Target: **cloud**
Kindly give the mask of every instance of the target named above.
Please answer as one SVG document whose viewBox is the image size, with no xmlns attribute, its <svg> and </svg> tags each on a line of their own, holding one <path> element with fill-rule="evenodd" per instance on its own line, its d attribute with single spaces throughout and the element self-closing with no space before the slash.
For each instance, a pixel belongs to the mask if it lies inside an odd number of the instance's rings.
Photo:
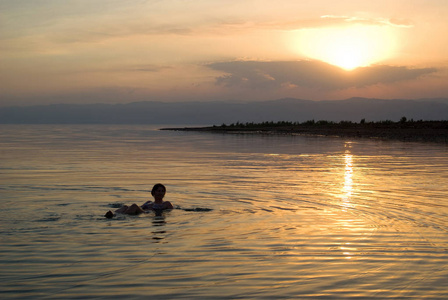
<svg viewBox="0 0 448 300">
<path fill-rule="evenodd" d="M 216 71 L 224 72 L 226 74 L 216 78 L 216 84 L 227 87 L 242 87 L 254 89 L 264 89 L 281 88 L 287 86 L 292 86 L 314 88 L 325 90 L 332 90 L 349 88 L 354 87 L 364 87 L 377 84 L 385 84 L 414 79 L 418 78 L 424 75 L 437 72 L 436 68 L 424 68 L 416 69 L 400 66 L 395 66 L 377 65 L 359 68 L 349 72 L 335 66 L 319 61 L 305 60 L 307 61 L 275 61 L 271 62 L 255 61 L 236 61 L 212 63 L 206 66 Z"/>
<path fill-rule="evenodd" d="M 381 18 L 369 18 L 352 16 L 336 15 L 324 15 L 320 17 L 312 18 L 289 19 L 281 21 L 271 21 L 257 22 L 248 20 L 240 21 L 228 21 L 217 24 L 210 24 L 208 28 L 212 28 L 212 31 L 228 34 L 234 32 L 241 32 L 255 30 L 268 30 L 291 31 L 316 28 L 327 28 L 335 26 L 353 25 L 356 24 L 370 26 L 388 26 L 395 27 L 410 28 L 414 26 L 412 21 L 405 19 L 391 18 L 393 19 Z"/>
<path fill-rule="evenodd" d="M 393 18 L 388 20 L 389 24 L 393 25 L 393 26 L 409 28 L 414 26 L 412 21 L 405 19 L 404 19 Z"/>
<path fill-rule="evenodd" d="M 355 17 L 326 15 L 315 18 L 293 19 L 281 21 L 253 21 L 249 19 L 228 21 L 230 20 L 223 21 L 210 19 L 197 21 L 185 20 L 170 21 L 147 19 L 121 19 L 110 16 L 108 20 L 99 21 L 94 18 L 88 18 L 85 24 L 81 24 L 74 22 L 61 25 L 57 31 L 48 34 L 50 39 L 57 43 L 99 42 L 105 40 L 133 36 L 206 36 L 225 35 L 244 34 L 250 32 L 259 30 L 276 31 L 292 31 L 304 29 L 319 28 L 324 28 L 341 25 L 354 24 L 377 26 L 412 27 L 412 22 L 408 20 L 378 18 L 374 19 Z"/>
<path fill-rule="evenodd" d="M 85 73 L 83 74 L 92 73 L 129 73 L 138 72 L 157 73 L 172 68 L 172 66 L 167 65 L 145 64 L 140 65 L 136 64 L 134 65 L 123 65 L 109 66 L 101 68 L 83 68 L 82 70 L 70 71 L 72 72 L 66 71 L 68 73 Z"/>
<path fill-rule="evenodd" d="M 329 15 L 325 15 L 320 18 L 324 20 L 333 20 L 336 22 L 338 21 L 342 23 L 353 23 L 367 25 L 386 25 L 396 27 L 403 27 L 408 28 L 413 27 L 413 23 L 409 20 L 405 19 L 391 18 L 393 19 L 379 18 L 371 18 L 355 17 L 343 16 Z"/>
</svg>

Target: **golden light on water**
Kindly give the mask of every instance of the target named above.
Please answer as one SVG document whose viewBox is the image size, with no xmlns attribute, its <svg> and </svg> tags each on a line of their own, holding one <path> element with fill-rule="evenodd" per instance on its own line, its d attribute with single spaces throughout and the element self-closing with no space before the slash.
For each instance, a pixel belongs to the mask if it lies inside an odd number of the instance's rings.
<svg viewBox="0 0 448 300">
<path fill-rule="evenodd" d="M 343 193 L 343 197 L 342 197 L 344 202 L 349 202 L 353 192 L 353 156 L 350 152 L 349 150 L 346 150 L 344 157 L 345 167 L 344 178 Z"/>
<path fill-rule="evenodd" d="M 347 149 L 344 155 L 344 180 L 342 190 L 342 201 L 341 205 L 343 210 L 346 211 L 350 208 L 354 207 L 352 200 L 353 190 L 353 176 L 354 172 L 353 163 L 353 156 L 349 149 Z M 346 259 L 352 259 L 353 253 L 357 251 L 356 247 L 351 246 L 350 242 L 346 242 L 343 246 L 340 247 L 341 250 Z M 352 220 L 350 219 L 344 223 L 344 228 L 349 229 L 353 229 L 354 224 L 352 224 Z M 345 146 L 347 148 L 351 147 L 351 143 L 346 143 Z"/>
<path fill-rule="evenodd" d="M 336 138 L 265 135 L 206 135 L 192 132 L 180 134 L 154 130 L 146 126 L 114 125 L 26 126 L 5 126 L 0 139 L 4 170 L 0 174 L 4 209 L 0 210 L 3 236 L 0 244 L 2 288 L 15 299 L 31 299 L 46 295 L 52 298 L 136 298 L 152 295 L 167 299 L 180 298 L 267 298 L 399 299 L 409 295 L 414 299 L 446 299 L 447 253 L 448 188 L 446 184 L 448 154 L 444 146 L 439 145 L 358 139 L 352 143 Z M 178 208 L 158 216 L 152 213 L 136 216 L 118 216 L 108 220 L 102 217 L 107 210 L 121 204 L 142 203 L 149 199 L 148 184 L 160 181 L 167 183 L 167 198 Z"/>
<path fill-rule="evenodd" d="M 357 25 L 358 26 L 310 29 L 300 31 L 297 43 L 297 47 L 301 53 L 307 57 L 323 61 L 342 68 L 346 70 L 351 70 L 360 67 L 366 66 L 380 62 L 392 56 L 395 49 L 395 41 L 392 30 L 387 28 L 375 26 L 365 26 Z"/>
<path fill-rule="evenodd" d="M 353 190 L 353 165 L 352 163 L 353 159 L 353 155 L 347 150 L 344 157 L 345 161 L 345 170 L 344 179 L 343 194 L 344 192 L 343 198 L 347 200 L 349 200 L 352 194 Z"/>
</svg>

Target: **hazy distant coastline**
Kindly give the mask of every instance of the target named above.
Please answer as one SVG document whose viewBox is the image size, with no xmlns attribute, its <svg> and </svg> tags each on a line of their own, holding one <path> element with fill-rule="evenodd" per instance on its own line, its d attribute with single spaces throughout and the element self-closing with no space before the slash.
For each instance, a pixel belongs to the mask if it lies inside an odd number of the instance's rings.
<svg viewBox="0 0 448 300">
<path fill-rule="evenodd" d="M 448 143 L 448 121 L 421 121 L 407 120 L 404 116 L 400 121 L 396 122 L 391 121 L 369 122 L 362 120 L 358 123 L 346 121 L 339 122 L 319 121 L 316 122 L 313 120 L 302 123 L 282 122 L 244 123 L 239 123 L 227 125 L 223 124 L 219 126 L 197 127 L 171 128 L 161 128 L 161 130 L 194 131 L 225 133 L 242 133 L 275 134 L 307 135 L 324 136 L 331 136 L 357 138 L 371 138 L 395 140 L 425 142 Z"/>
<path fill-rule="evenodd" d="M 425 99 L 417 100 L 353 98 L 342 100 L 314 101 L 291 98 L 279 99 L 280 100 L 248 102 L 236 101 L 184 102 L 162 102 L 152 101 L 121 104 L 59 104 L 30 106 L 0 107 L 0 124 L 154 124 L 205 125 L 242 122 L 287 121 L 296 122 L 304 122 L 308 120 L 326 120 L 335 122 L 344 121 L 358 122 L 362 119 L 369 121 L 379 121 L 388 120 L 397 121 L 405 115 L 408 119 L 421 120 L 448 120 L 448 98 Z"/>
</svg>

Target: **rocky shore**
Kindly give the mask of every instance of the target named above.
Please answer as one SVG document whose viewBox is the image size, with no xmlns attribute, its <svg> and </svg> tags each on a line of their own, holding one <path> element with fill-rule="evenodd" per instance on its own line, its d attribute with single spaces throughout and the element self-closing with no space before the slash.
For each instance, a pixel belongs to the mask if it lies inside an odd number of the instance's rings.
<svg viewBox="0 0 448 300">
<path fill-rule="evenodd" d="M 255 124 L 251 123 L 241 123 L 226 125 L 203 127 L 163 128 L 161 130 L 192 131 L 243 134 L 277 134 L 300 135 L 326 136 L 356 138 L 369 138 L 389 140 L 395 140 L 417 142 L 426 142 L 443 143 L 448 144 L 448 121 L 407 121 L 403 120 L 399 122 L 386 121 L 380 122 L 363 122 L 359 123 L 347 122 L 341 122 L 337 123 L 324 121 L 310 121 L 302 123 L 280 122 L 267 122 Z"/>
</svg>

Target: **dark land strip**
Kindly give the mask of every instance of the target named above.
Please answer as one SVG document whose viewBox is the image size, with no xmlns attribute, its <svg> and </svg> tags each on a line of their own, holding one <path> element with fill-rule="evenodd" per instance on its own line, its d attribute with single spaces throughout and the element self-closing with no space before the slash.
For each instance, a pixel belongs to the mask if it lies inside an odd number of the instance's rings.
<svg viewBox="0 0 448 300">
<path fill-rule="evenodd" d="M 192 131 L 221 133 L 258 134 L 277 134 L 300 135 L 323 136 L 358 138 L 368 138 L 388 140 L 394 140 L 416 142 L 424 142 L 443 143 L 448 144 L 448 121 L 407 121 L 404 117 L 400 122 L 389 121 L 369 122 L 362 121 L 358 123 L 347 121 L 342 121 L 338 123 L 329 121 L 308 121 L 303 123 L 283 122 L 241 123 L 227 125 L 223 124 L 219 126 L 199 127 L 169 128 L 162 128 L 159 130 Z"/>
</svg>

